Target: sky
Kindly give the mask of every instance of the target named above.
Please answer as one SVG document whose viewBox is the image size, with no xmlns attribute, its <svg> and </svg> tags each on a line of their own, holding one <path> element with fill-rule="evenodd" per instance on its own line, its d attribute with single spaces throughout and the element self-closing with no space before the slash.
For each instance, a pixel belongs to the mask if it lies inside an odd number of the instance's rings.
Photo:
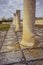
<svg viewBox="0 0 43 65">
<path fill-rule="evenodd" d="M 0 0 L 0 17 L 1 19 L 4 15 L 6 18 L 13 17 L 13 12 L 14 14 L 16 10 L 19 9 L 21 10 L 21 17 L 23 17 L 23 0 Z M 36 0 L 36 17 L 43 17 L 43 0 Z"/>
</svg>

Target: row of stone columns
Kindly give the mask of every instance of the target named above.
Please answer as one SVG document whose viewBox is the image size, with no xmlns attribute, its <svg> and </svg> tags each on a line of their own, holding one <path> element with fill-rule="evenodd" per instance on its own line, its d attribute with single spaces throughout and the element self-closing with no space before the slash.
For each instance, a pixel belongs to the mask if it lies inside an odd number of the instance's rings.
<svg viewBox="0 0 43 65">
<path fill-rule="evenodd" d="M 23 6 L 24 6 L 23 13 L 23 30 L 22 41 L 20 43 L 21 46 L 28 47 L 33 47 L 37 44 L 34 42 L 36 40 L 32 37 L 34 37 L 33 30 L 34 32 L 35 19 L 35 2 L 36 4 L 35 0 L 22 0 L 24 1 Z M 20 11 L 18 9 L 16 12 L 16 22 L 13 24 L 16 24 L 16 28 L 15 31 L 20 31 Z"/>
<path fill-rule="evenodd" d="M 18 31 L 20 31 L 20 10 L 16 10 L 16 15 L 14 12 L 13 24 L 15 28 L 16 33 Z"/>
</svg>

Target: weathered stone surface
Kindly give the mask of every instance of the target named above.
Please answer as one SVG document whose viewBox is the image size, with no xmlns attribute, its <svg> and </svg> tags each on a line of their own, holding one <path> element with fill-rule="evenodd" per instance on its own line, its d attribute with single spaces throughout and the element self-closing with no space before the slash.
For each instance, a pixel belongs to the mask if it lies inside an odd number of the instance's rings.
<svg viewBox="0 0 43 65">
<path fill-rule="evenodd" d="M 13 52 L 4 53 L 0 53 L 0 65 L 5 64 L 15 63 L 18 62 L 22 61 L 22 52 L 20 51 L 11 51 Z"/>
<path fill-rule="evenodd" d="M 15 64 L 11 64 L 14 65 L 25 65 L 27 64 L 22 64 L 19 63 Z"/>
<path fill-rule="evenodd" d="M 5 35 L 7 31 L 0 31 L 0 37 L 4 36 Z"/>
<path fill-rule="evenodd" d="M 1 38 L 0 36 L 0 42 L 2 42 L 4 38 L 3 37 Z"/>
<path fill-rule="evenodd" d="M 27 50 L 23 50 L 24 54 L 25 57 L 27 61 L 38 59 L 43 58 L 43 49 L 25 49 Z"/>
<path fill-rule="evenodd" d="M 13 51 L 14 50 L 15 51 L 20 50 L 20 48 L 19 44 L 10 44 L 12 45 L 8 45 L 2 46 L 2 48 L 0 52 L 4 52 Z"/>
<path fill-rule="evenodd" d="M 29 62 L 28 65 L 43 65 L 43 60 L 38 60 L 40 61 Z"/>
<path fill-rule="evenodd" d="M 10 28 L 7 35 L 9 36 L 10 35 L 14 35 L 14 30 L 13 27 L 10 31 Z M 12 34 L 12 32 L 13 32 L 13 33 Z"/>
<path fill-rule="evenodd" d="M 1 48 L 0 55 L 0 65 L 6 64 L 15 63 L 16 62 L 16 63 L 16 64 L 11 64 L 14 65 L 27 65 L 25 64 L 18 63 L 17 62 L 21 61 L 24 59 L 22 59 L 22 55 L 23 53 L 21 51 L 17 51 L 20 50 L 19 44 L 16 44 L 17 41 L 21 40 L 22 35 L 21 32 L 17 32 L 17 35 L 13 29 L 12 31 L 13 27 L 12 30 L 11 28 L 7 34 L 5 41 L 4 39 L 3 47 L 2 44 L 1 40 L 2 42 L 4 38 L 4 37 L 6 33 L 7 32 L 2 31 L 0 33 L 0 47 L 2 46 L 2 49 Z M 43 60 L 32 61 L 30 60 L 34 60 L 43 58 L 43 49 L 39 49 L 35 50 L 37 49 L 31 50 L 27 49 L 29 50 L 25 49 L 27 50 L 23 50 L 24 54 L 24 55 L 27 61 L 29 61 L 31 62 L 28 62 L 28 65 L 43 65 Z M 40 29 L 36 29 L 36 33 L 37 33 L 39 37 L 37 38 L 41 43 L 38 45 L 41 47 L 43 47 L 43 38 L 42 33 L 43 35 L 43 29 L 42 28 Z M 41 31 L 42 31 L 42 32 L 41 33 Z M 11 33 L 11 34 L 10 35 L 10 33 Z M 13 42 L 13 43 L 12 44 L 12 42 Z M 24 49 L 24 48 L 23 47 L 23 49 Z"/>
<path fill-rule="evenodd" d="M 35 30 L 34 28 L 35 32 L 35 34 L 39 37 L 37 38 L 40 43 L 43 43 L 43 27 L 41 26 L 37 26 L 39 25 L 35 26 Z M 42 44 L 41 46 L 43 46 Z"/>
<path fill-rule="evenodd" d="M 43 27 L 37 25 L 36 27 L 35 25 L 35 31 L 39 36 L 40 34 L 43 35 Z"/>
<path fill-rule="evenodd" d="M 13 38 L 6 38 L 8 41 L 8 39 L 13 40 Z"/>
<path fill-rule="evenodd" d="M 13 44 L 13 41 L 11 40 L 12 41 L 8 40 L 10 41 L 5 41 L 3 45 L 9 45 Z"/>
<path fill-rule="evenodd" d="M 13 26 L 11 25 L 10 29 L 9 30 L 3 43 L 4 49 L 6 49 L 4 48 L 8 49 L 4 46 L 13 45 L 18 41 L 16 36 L 15 33 Z M 2 46 L 2 48 L 3 48 L 3 47 Z"/>
<path fill-rule="evenodd" d="M 7 31 L 0 31 L 0 48 L 1 50 L 5 37 L 7 33 Z"/>
</svg>

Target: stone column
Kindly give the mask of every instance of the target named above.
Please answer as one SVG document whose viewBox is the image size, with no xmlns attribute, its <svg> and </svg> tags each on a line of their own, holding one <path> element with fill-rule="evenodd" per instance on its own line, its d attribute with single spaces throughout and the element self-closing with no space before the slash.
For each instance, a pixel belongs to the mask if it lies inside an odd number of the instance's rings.
<svg viewBox="0 0 43 65">
<path fill-rule="evenodd" d="M 23 6 L 24 4 L 24 10 L 23 14 L 24 12 L 23 17 L 23 35 L 22 40 L 20 44 L 22 46 L 27 47 L 31 47 L 35 46 L 36 43 L 34 43 L 34 37 L 33 39 L 34 35 L 33 33 L 34 29 L 33 28 L 35 24 L 34 25 L 35 21 L 35 2 L 36 4 L 35 0 L 23 0 L 24 2 Z"/>
<path fill-rule="evenodd" d="M 16 26 L 15 31 L 20 31 L 20 10 L 16 10 L 16 24 L 15 22 Z"/>
<path fill-rule="evenodd" d="M 14 16 L 12 24 L 14 25 L 15 28 L 16 26 L 15 27 L 16 20 L 16 14 L 14 12 Z"/>
</svg>

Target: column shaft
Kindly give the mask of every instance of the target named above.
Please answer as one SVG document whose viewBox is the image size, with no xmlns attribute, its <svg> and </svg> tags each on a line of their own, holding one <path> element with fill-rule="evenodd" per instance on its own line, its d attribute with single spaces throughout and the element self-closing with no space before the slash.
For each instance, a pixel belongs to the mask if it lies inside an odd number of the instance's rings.
<svg viewBox="0 0 43 65">
<path fill-rule="evenodd" d="M 15 22 L 16 26 L 15 31 L 20 31 L 20 10 L 16 10 L 16 24 Z"/>
<path fill-rule="evenodd" d="M 14 25 L 15 28 L 16 18 L 16 14 L 14 12 L 14 16 L 12 24 Z"/>
<path fill-rule="evenodd" d="M 31 46 L 29 47 L 34 46 L 35 42 L 34 44 L 34 38 L 31 38 L 35 35 L 33 34 L 34 28 L 33 30 L 35 23 L 34 25 L 35 21 L 35 0 L 24 0 L 24 5 L 23 3 L 24 7 L 24 8 L 23 12 L 24 10 L 23 14 L 24 12 L 23 17 L 23 35 L 21 45 L 23 45 L 28 47 Z"/>
</svg>

